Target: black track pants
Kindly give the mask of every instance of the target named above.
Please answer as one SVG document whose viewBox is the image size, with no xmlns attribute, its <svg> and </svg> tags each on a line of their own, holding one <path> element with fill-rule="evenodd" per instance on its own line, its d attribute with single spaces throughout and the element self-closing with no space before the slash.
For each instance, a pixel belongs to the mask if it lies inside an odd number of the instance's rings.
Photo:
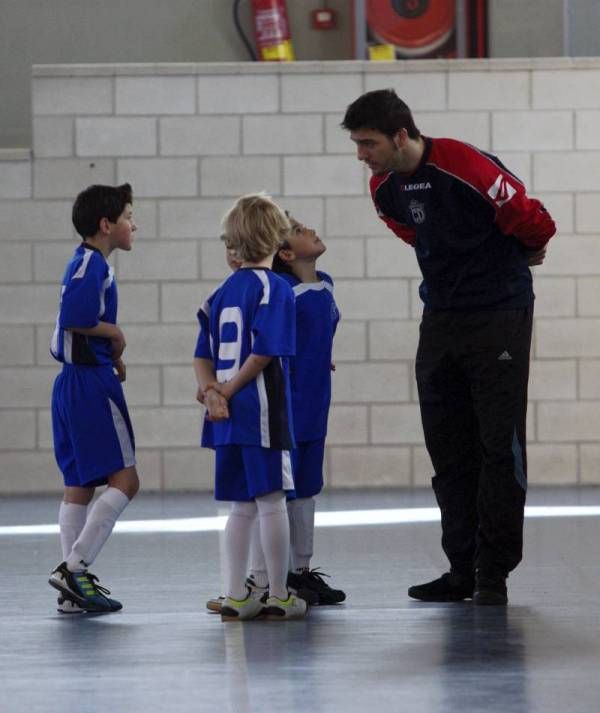
<svg viewBox="0 0 600 713">
<path fill-rule="evenodd" d="M 533 307 L 524 309 L 472 312 L 436 312 L 423 315 L 416 361 L 416 374 L 425 440 L 435 473 L 432 483 L 442 518 L 442 546 L 453 568 L 460 571 L 469 571 L 476 567 L 506 574 L 517 566 L 522 557 L 522 538 L 526 483 L 526 408 Z"/>
</svg>

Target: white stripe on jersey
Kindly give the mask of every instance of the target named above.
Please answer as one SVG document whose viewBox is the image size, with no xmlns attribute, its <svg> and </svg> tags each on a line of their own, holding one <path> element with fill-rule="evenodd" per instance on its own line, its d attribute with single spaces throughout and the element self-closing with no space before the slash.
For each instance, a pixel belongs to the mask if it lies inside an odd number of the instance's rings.
<svg viewBox="0 0 600 713">
<path fill-rule="evenodd" d="M 52 337 L 50 347 L 50 351 L 53 356 L 57 359 L 59 358 L 59 343 L 60 327 L 59 323 L 60 315 L 60 310 L 57 316 L 55 327 Z M 62 300 L 62 296 L 65 290 L 64 284 L 61 288 L 61 295 L 60 300 Z"/>
<path fill-rule="evenodd" d="M 203 304 L 201 305 L 200 310 L 205 314 L 207 318 L 210 318 L 211 304 L 211 299 L 217 291 L 221 289 L 222 285 L 220 285 L 215 288 L 210 293 Z"/>
<path fill-rule="evenodd" d="M 60 327 L 59 329 L 58 318 L 52 335 L 50 347 L 50 352 L 53 357 L 58 359 L 59 356 L 58 351 L 58 342 Z"/>
<path fill-rule="evenodd" d="M 63 355 L 65 363 L 72 363 L 72 343 L 73 335 L 72 331 L 64 329 L 63 334 Z"/>
<path fill-rule="evenodd" d="M 323 280 L 323 281 L 316 283 L 299 283 L 293 287 L 293 291 L 296 297 L 297 297 L 311 290 L 318 291 L 325 289 L 329 291 L 333 294 L 333 286 L 327 281 Z"/>
<path fill-rule="evenodd" d="M 98 316 L 99 318 L 104 315 L 105 307 L 105 295 L 106 291 L 112 284 L 114 280 L 114 270 L 112 266 L 109 266 L 109 270 L 107 278 L 103 282 L 100 293 L 100 308 Z"/>
<path fill-rule="evenodd" d="M 295 488 L 290 452 L 285 449 L 282 453 L 282 490 L 291 490 Z"/>
<path fill-rule="evenodd" d="M 77 271 L 73 275 L 71 279 L 79 279 L 84 277 L 88 264 L 92 256 L 94 251 L 86 248 L 84 250 L 84 254 L 82 263 Z"/>
<path fill-rule="evenodd" d="M 264 271 L 258 270 L 253 270 L 254 274 L 259 278 L 263 285 L 263 296 L 259 304 L 269 304 L 270 294 L 270 284 L 269 279 L 267 275 Z"/>
<path fill-rule="evenodd" d="M 119 442 L 125 467 L 130 467 L 135 465 L 135 460 L 134 451 L 128 429 L 122 414 L 114 402 L 109 398 L 109 402 L 114 425 Z"/>
<path fill-rule="evenodd" d="M 262 370 L 256 378 L 257 390 L 259 398 L 260 414 L 261 447 L 270 448 L 269 414 L 268 401 L 263 371 Z"/>
</svg>

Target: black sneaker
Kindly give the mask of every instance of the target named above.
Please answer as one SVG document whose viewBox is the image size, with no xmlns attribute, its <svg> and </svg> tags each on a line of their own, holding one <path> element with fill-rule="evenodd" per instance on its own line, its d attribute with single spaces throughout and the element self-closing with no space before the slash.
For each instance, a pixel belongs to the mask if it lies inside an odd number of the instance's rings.
<svg viewBox="0 0 600 713">
<path fill-rule="evenodd" d="M 81 608 L 89 612 L 112 612 L 120 610 L 122 606 L 120 602 L 110 599 L 106 595 L 111 592 L 98 584 L 98 578 L 87 571 L 71 572 L 67 569 L 66 562 L 63 562 L 52 572 L 48 581 L 50 585 L 61 592 L 64 598 L 76 603 Z"/>
<path fill-rule="evenodd" d="M 341 603 L 346 599 L 346 595 L 343 591 L 333 589 L 324 581 L 323 577 L 329 577 L 329 575 L 316 569 L 311 570 L 305 569 L 299 572 L 289 572 L 287 583 L 289 588 L 296 591 L 298 596 L 305 599 L 309 604 L 330 605 Z M 308 601 L 307 596 L 311 597 L 313 601 Z"/>
<path fill-rule="evenodd" d="M 450 571 L 444 574 L 439 578 L 430 582 L 409 587 L 408 592 L 409 597 L 423 601 L 432 602 L 453 602 L 460 601 L 473 597 L 474 585 L 474 576 Z"/>
<path fill-rule="evenodd" d="M 482 571 L 478 569 L 475 578 L 475 588 L 473 596 L 473 603 L 477 605 L 496 605 L 505 606 L 508 602 L 506 581 L 506 577 L 502 573 Z"/>
</svg>

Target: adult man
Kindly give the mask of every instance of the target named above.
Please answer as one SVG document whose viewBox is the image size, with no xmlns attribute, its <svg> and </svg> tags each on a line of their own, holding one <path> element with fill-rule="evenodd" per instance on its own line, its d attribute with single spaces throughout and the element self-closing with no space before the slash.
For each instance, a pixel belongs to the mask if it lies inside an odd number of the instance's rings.
<svg viewBox="0 0 600 713">
<path fill-rule="evenodd" d="M 416 362 L 416 375 L 426 445 L 434 467 L 432 483 L 442 518 L 442 546 L 452 569 L 434 581 L 408 588 L 409 596 L 426 601 L 457 601 L 472 597 L 475 604 L 507 604 L 506 578 L 521 560 L 526 478 L 525 432 L 529 362 L 534 297 L 529 266 L 543 263 L 546 243 L 555 232 L 555 224 L 540 202 L 527 197 L 523 184 L 494 157 L 457 140 L 424 138 L 416 127 L 409 107 L 391 90 L 377 90 L 362 95 L 348 107 L 342 124 L 357 147 L 357 157 L 373 171 L 369 186 L 379 216 L 397 236 L 413 246 L 424 278 L 419 291 L 424 304 Z"/>
</svg>

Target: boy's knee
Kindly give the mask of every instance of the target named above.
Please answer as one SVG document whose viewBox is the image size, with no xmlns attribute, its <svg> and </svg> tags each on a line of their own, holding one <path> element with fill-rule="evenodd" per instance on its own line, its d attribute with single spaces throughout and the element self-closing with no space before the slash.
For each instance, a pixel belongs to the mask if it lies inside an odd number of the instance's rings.
<svg viewBox="0 0 600 713">
<path fill-rule="evenodd" d="M 256 503 L 258 510 L 260 516 L 266 516 L 274 514 L 285 513 L 287 516 L 286 496 L 284 491 L 276 491 L 256 498 Z"/>
<path fill-rule="evenodd" d="M 248 519 L 254 519 L 256 515 L 257 511 L 257 507 L 255 503 L 251 501 L 247 502 L 237 501 L 232 504 L 231 510 L 231 514 L 240 517 L 244 517 Z"/>
<path fill-rule="evenodd" d="M 86 506 L 90 503 L 93 498 L 95 491 L 95 487 L 87 487 L 65 486 L 63 499 L 66 504 L 74 504 Z"/>
<path fill-rule="evenodd" d="M 135 467 L 126 468 L 110 476 L 108 480 L 109 486 L 119 489 L 130 501 L 138 493 L 140 485 L 139 478 Z"/>
</svg>

